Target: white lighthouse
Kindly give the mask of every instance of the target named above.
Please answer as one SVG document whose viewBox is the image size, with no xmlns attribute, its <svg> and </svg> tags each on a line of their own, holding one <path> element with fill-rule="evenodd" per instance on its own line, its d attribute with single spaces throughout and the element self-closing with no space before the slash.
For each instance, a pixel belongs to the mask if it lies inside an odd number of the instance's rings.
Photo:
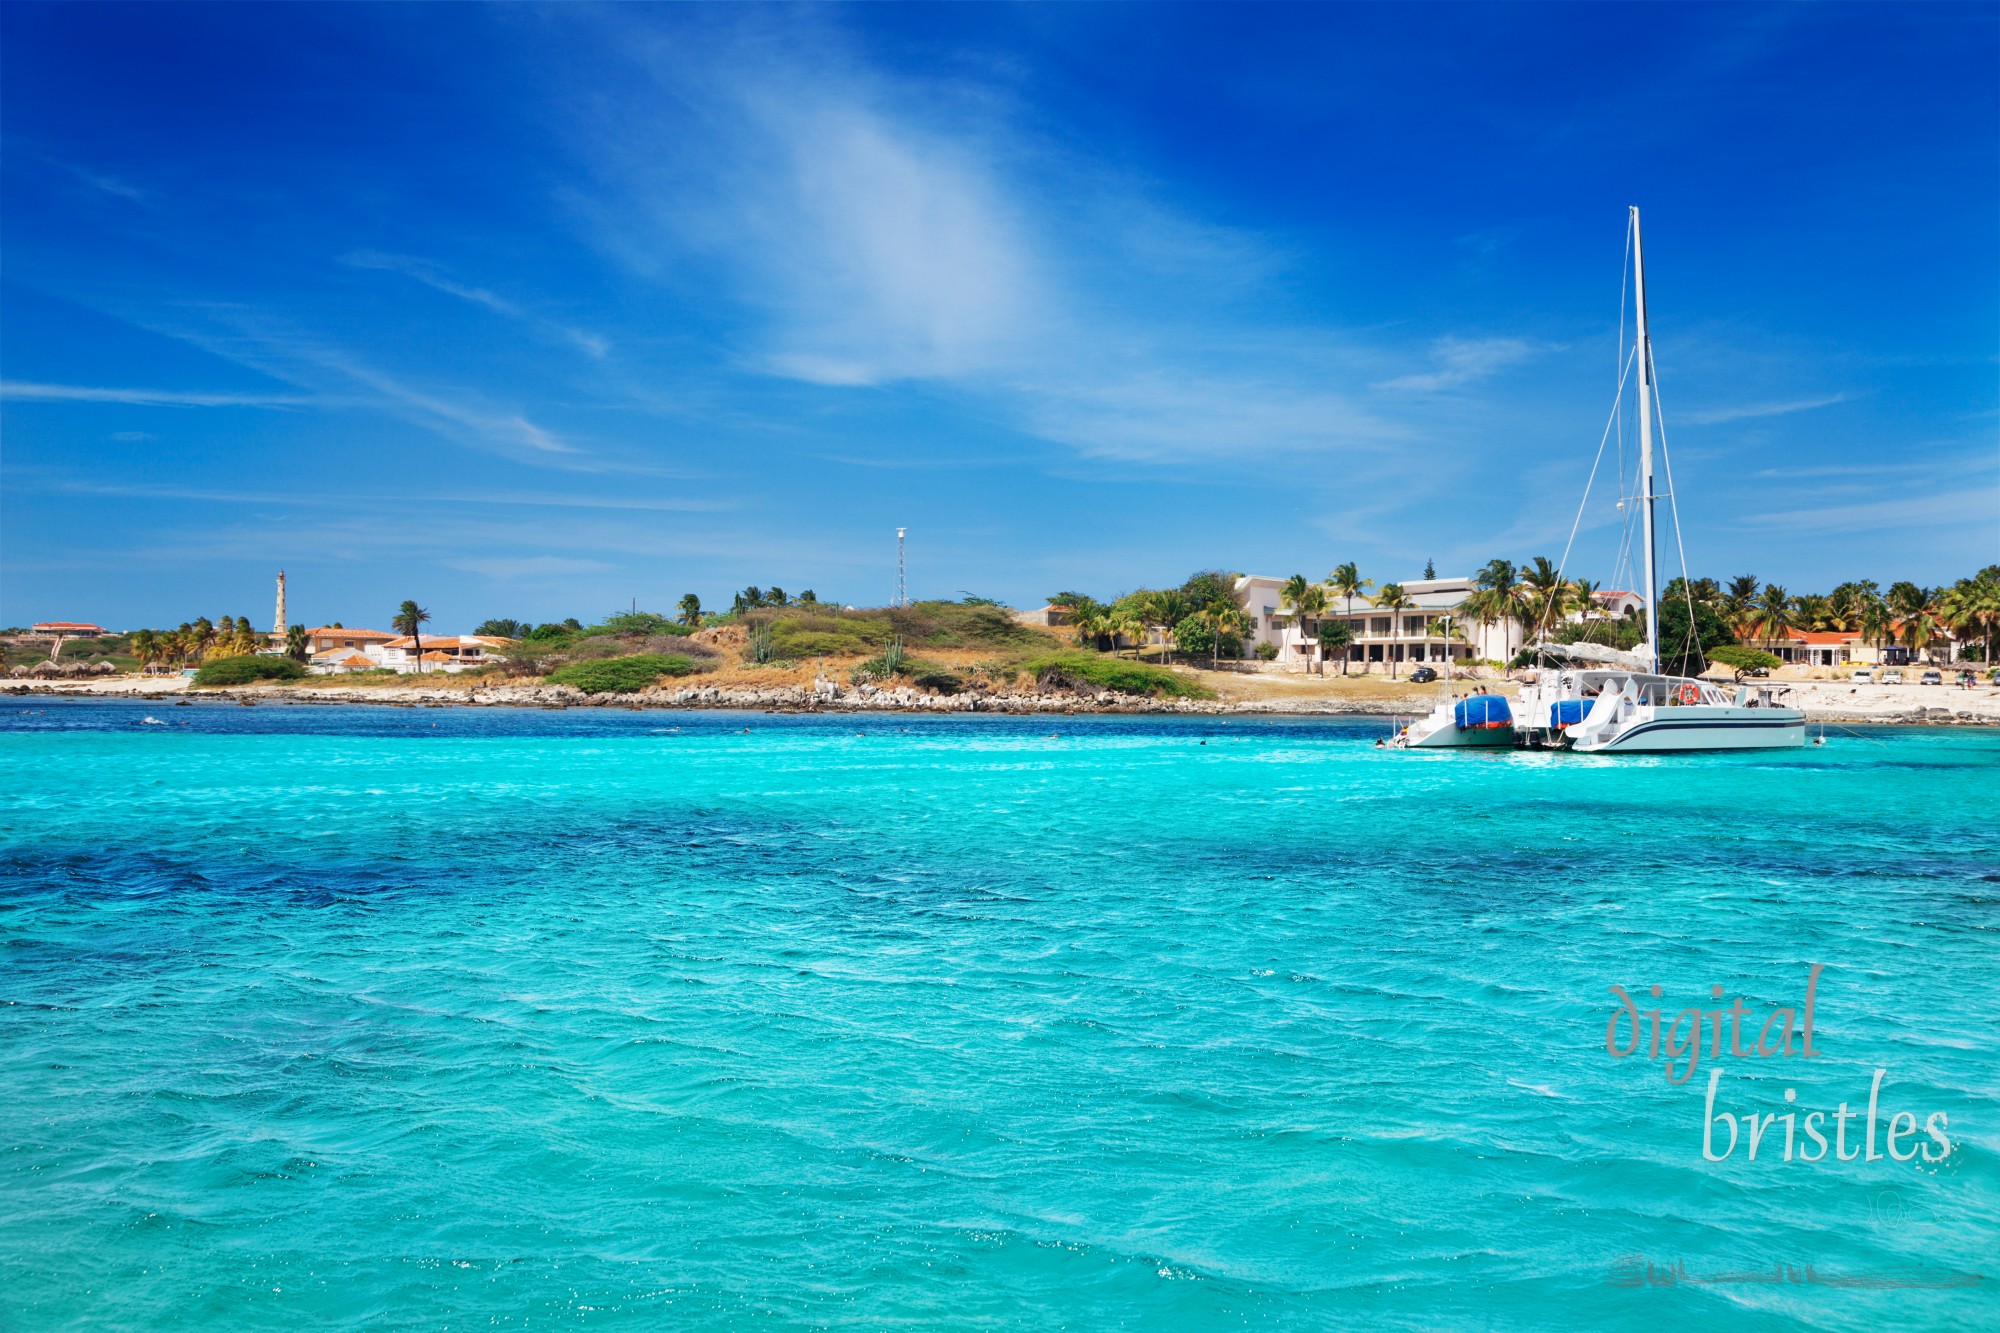
<svg viewBox="0 0 2000 1333">
<path fill-rule="evenodd" d="M 275 645 L 282 649 L 286 641 L 287 629 L 286 578 L 285 572 L 281 569 L 277 574 L 276 585 L 275 620 L 272 638 Z"/>
</svg>

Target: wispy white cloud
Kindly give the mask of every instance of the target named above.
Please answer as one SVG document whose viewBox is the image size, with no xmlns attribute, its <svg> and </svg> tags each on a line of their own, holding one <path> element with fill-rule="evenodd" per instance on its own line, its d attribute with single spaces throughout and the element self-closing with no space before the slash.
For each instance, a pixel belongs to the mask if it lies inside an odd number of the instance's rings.
<svg viewBox="0 0 2000 1333">
<path fill-rule="evenodd" d="M 506 446 L 542 453 L 574 453 L 578 451 L 521 413 L 495 409 L 417 388 L 342 354 L 329 351 L 318 354 L 319 362 L 372 389 L 422 422 Z"/>
<path fill-rule="evenodd" d="M 1922 530 L 1941 526 L 1973 523 L 2000 524 L 2000 485 L 1987 484 L 1931 495 L 1749 515 L 1742 520 L 1745 526 L 1791 532 L 1834 533 L 1892 530 Z"/>
<path fill-rule="evenodd" d="M 153 483 L 110 483 L 60 476 L 40 476 L 18 469 L 8 469 L 8 488 L 18 493 L 58 493 L 146 499 L 203 501 L 234 505 L 253 504 L 329 510 L 430 510 L 445 506 L 476 506 L 691 513 L 715 513 L 739 509 L 736 501 L 699 498 L 620 495 L 599 496 L 509 492 L 338 493 L 309 488 L 296 491 L 263 491 Z M 135 432 L 140 439 L 153 437 Z"/>
<path fill-rule="evenodd" d="M 1375 387 L 1386 390 L 1428 393 L 1459 389 L 1484 380 L 1531 358 L 1539 349 L 1528 340 L 1511 337 L 1493 337 L 1474 339 L 1446 337 L 1433 344 L 1431 352 L 1435 368 L 1429 371 L 1403 375 L 1379 383 Z"/>
<path fill-rule="evenodd" d="M 301 407 L 324 403 L 317 397 L 292 394 L 254 394 L 46 384 L 20 381 L 0 381 L 0 398 L 28 401 L 55 401 L 88 402 L 149 406 L 250 407 Z"/>
<path fill-rule="evenodd" d="M 991 166 L 994 148 L 892 113 L 890 90 L 839 58 L 808 60 L 760 50 L 724 52 L 694 68 L 677 46 L 653 49 L 649 67 L 670 104 L 623 107 L 598 132 L 597 149 L 627 212 L 607 215 L 617 249 L 644 268 L 663 264 L 662 246 L 719 257 L 761 325 L 749 361 L 769 373 L 819 384 L 853 386 L 981 373 L 1013 363 L 1053 300 L 1017 201 Z M 696 149 L 669 122 L 686 98 L 698 99 L 704 131 Z"/>
<path fill-rule="evenodd" d="M 617 567 L 598 560 L 553 556 L 501 557 L 447 560 L 445 564 L 450 567 L 481 575 L 499 582 L 517 582 L 526 580 L 563 578 L 567 576 L 608 571 Z"/>
<path fill-rule="evenodd" d="M 433 289 L 483 307 L 514 320 L 529 324 L 550 335 L 573 344 L 593 357 L 603 358 L 610 349 L 609 340 L 600 335 L 545 318 L 487 289 L 460 283 L 449 276 L 433 263 L 416 257 L 363 250 L 344 255 L 342 262 L 357 268 L 399 273 Z"/>
<path fill-rule="evenodd" d="M 1188 461 L 1219 456 L 1254 457 L 1313 451 L 1332 455 L 1408 437 L 1408 429 L 1366 412 L 1342 395 L 1280 379 L 1260 379 L 1254 375 L 1182 375 L 1154 372 L 1103 382 L 1082 382 L 1038 394 L 1028 420 L 1037 434 L 1073 446 L 1088 456 L 1147 461 Z"/>
<path fill-rule="evenodd" d="M 1680 420 L 1690 425 L 1701 426 L 1722 424 L 1739 420 L 1774 417 L 1821 408 L 1849 401 L 1852 396 L 1846 392 L 1816 397 L 1749 404 L 1694 412 L 1682 415 Z"/>
<path fill-rule="evenodd" d="M 68 175 L 102 193 L 150 208 L 153 200 L 148 192 L 115 175 L 30 147 L 16 149 L 24 155 L 40 161 Z"/>
<path fill-rule="evenodd" d="M 825 388 L 869 388 L 925 380 L 963 395 L 991 418 L 1098 458 L 1175 463 L 1235 455 L 1352 448 L 1410 432 L 1356 405 L 1369 361 L 1321 328 L 1274 329 L 1244 312 L 1272 295 L 1295 258 L 1283 243 L 1184 215 L 1149 197 L 1145 184 L 1070 158 L 1017 121 L 1004 96 L 987 87 L 892 80 L 846 54 L 836 33 L 799 52 L 764 39 L 702 48 L 698 65 L 681 43 L 649 43 L 621 27 L 620 49 L 639 51 L 651 81 L 644 94 L 610 101 L 587 136 L 604 188 L 577 207 L 595 239 L 619 260 L 667 286 L 681 279 L 689 253 L 716 262 L 745 319 L 741 365 Z"/>
<path fill-rule="evenodd" d="M 137 326 L 184 342 L 263 375 L 308 390 L 298 401 L 322 407 L 341 407 L 382 411 L 460 444 L 574 470 L 612 470 L 517 409 L 499 406 L 469 389 L 420 387 L 276 316 L 243 306 L 189 303 L 172 316 L 127 316 Z"/>
</svg>

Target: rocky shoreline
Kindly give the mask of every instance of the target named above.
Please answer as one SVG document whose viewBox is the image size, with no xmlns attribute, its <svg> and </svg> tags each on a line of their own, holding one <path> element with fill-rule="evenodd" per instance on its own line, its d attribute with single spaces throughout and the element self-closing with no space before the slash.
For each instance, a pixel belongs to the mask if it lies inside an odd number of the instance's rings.
<svg viewBox="0 0 2000 1333">
<path fill-rule="evenodd" d="M 1246 716 L 1409 716 L 1429 710 L 1432 699 L 1329 698 L 1234 701 L 1151 698 L 1108 691 L 971 692 L 949 695 L 928 693 L 909 687 L 844 686 L 823 678 L 808 686 L 729 689 L 711 686 L 671 685 L 628 694 L 585 692 L 569 686 L 525 683 L 459 688 L 308 688 L 268 685 L 194 691 L 157 681 L 162 688 L 117 690 L 55 682 L 23 682 L 5 686 L 6 694 L 63 697 L 121 697 L 150 701 L 184 700 L 251 705 L 263 703 L 365 705 L 400 707 L 508 707 L 554 709 L 581 707 L 677 710 L 695 709 L 774 712 L 901 713 L 1034 715 L 1091 714 Z M 1890 725 L 2000 725 L 2000 690 L 1963 691 L 1933 687 L 1917 697 L 1870 695 L 1827 685 L 1801 684 L 1792 700 L 1812 723 Z"/>
</svg>

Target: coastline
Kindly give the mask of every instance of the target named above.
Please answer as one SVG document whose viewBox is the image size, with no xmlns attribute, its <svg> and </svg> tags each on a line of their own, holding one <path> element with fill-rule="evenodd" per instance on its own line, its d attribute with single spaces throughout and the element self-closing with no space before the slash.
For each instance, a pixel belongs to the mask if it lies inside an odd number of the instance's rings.
<svg viewBox="0 0 2000 1333">
<path fill-rule="evenodd" d="M 185 678 L 149 679 L 124 677 L 90 682 L 16 682 L 4 688 L 13 697 L 125 698 L 137 701 L 209 702 L 247 706 L 263 703 L 368 705 L 396 707 L 505 707 L 551 709 L 605 707 L 638 710 L 730 710 L 851 713 L 1005 714 L 1010 715 L 1121 714 L 1236 716 L 1411 716 L 1429 711 L 1439 696 L 1436 686 L 1412 686 L 1401 692 L 1348 696 L 1192 699 L 1163 699 L 1104 691 L 928 694 L 908 686 L 888 691 L 870 686 L 794 685 L 734 688 L 683 685 L 628 693 L 589 693 L 565 685 L 456 683 L 433 686 L 364 687 L 260 685 L 192 690 Z M 1795 683 L 1792 701 L 1811 723 L 1919 726 L 2000 726 L 2000 689 L 1985 687 L 1969 691 L 1947 686 L 1892 686 L 1859 688 L 1837 682 Z"/>
</svg>

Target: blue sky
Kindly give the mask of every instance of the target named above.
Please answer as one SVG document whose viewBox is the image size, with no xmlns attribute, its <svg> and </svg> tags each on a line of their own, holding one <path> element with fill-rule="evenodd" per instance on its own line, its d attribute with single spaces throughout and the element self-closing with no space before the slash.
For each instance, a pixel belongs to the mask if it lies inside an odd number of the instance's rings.
<svg viewBox="0 0 2000 1333">
<path fill-rule="evenodd" d="M 908 525 L 912 596 L 983 594 L 1025 605 L 1070 586 L 1106 595 L 1213 567 L 1317 576 L 1350 559 L 1376 580 L 1563 551 L 1613 397 L 1627 204 L 1642 206 L 1657 360 L 1690 566 L 1821 590 L 1848 577 L 1944 582 L 2000 558 L 2000 16 L 1994 6 L 873 6 L 846 8 L 9 5 L 1 8 L 0 625 L 66 617 L 128 627 L 230 613 L 268 619 L 275 569 L 290 571 L 293 620 L 378 624 L 414 596 L 449 630 L 492 616 L 587 617 L 760 583 L 873 605 L 893 590 L 895 527 Z M 1594 489 L 1570 563 L 1576 574 L 1620 583 L 1615 477 Z"/>
</svg>

